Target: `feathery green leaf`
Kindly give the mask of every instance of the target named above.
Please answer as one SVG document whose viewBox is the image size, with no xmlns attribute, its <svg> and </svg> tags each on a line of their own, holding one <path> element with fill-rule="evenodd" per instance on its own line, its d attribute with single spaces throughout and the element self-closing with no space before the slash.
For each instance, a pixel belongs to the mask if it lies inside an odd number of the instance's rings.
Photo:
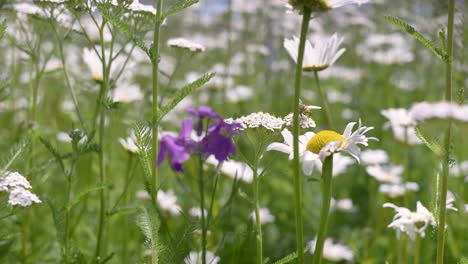
<svg viewBox="0 0 468 264">
<path fill-rule="evenodd" d="M 2 175 L 12 166 L 15 161 L 17 161 L 29 146 L 31 142 L 27 139 L 25 139 L 13 145 L 10 149 L 7 156 L 6 157 L 3 161 L 2 164 L 4 164 L 1 170 L 1 174 L 0 175 Z"/>
<path fill-rule="evenodd" d="M 161 17 L 161 21 L 173 14 L 177 13 L 199 2 L 197 1 L 199 0 L 179 0 L 171 6 L 163 13 Z"/>
<path fill-rule="evenodd" d="M 59 153 L 52 145 L 48 140 L 42 137 L 39 137 L 40 142 L 43 144 L 52 155 L 55 159 L 59 165 L 62 171 L 62 172 L 66 173 L 65 168 L 62 157 L 61 156 Z"/>
<path fill-rule="evenodd" d="M 150 246 L 152 251 L 157 251 L 156 255 L 159 256 L 160 247 L 159 244 L 159 231 L 160 223 L 157 211 L 154 207 L 150 206 L 150 207 L 140 207 L 140 213 L 138 217 L 138 225 L 146 239 L 147 244 Z"/>
<path fill-rule="evenodd" d="M 439 139 L 435 138 L 430 138 L 422 133 L 421 129 L 417 127 L 416 128 L 416 136 L 433 152 L 438 156 L 441 157 L 444 155 L 445 151 L 445 150 Z"/>
<path fill-rule="evenodd" d="M 0 25 L 0 39 L 3 37 L 6 30 L 6 21 L 3 21 Z"/>
<path fill-rule="evenodd" d="M 201 77 L 193 82 L 187 85 L 175 93 L 173 99 L 159 110 L 156 122 L 159 123 L 166 114 L 170 111 L 177 106 L 177 104 L 181 101 L 193 91 L 207 83 L 215 74 L 216 73 L 208 73 L 206 74 L 205 74 Z"/>
<path fill-rule="evenodd" d="M 427 47 L 439 58 L 444 61 L 446 61 L 447 57 L 445 53 L 443 52 L 441 48 L 436 47 L 432 42 L 427 39 L 419 32 L 413 27 L 407 23 L 395 17 L 391 16 L 384 16 L 385 19 L 390 23 L 396 26 L 402 30 L 403 31 L 411 35 L 420 42 Z"/>
<path fill-rule="evenodd" d="M 67 210 L 69 211 L 76 205 L 85 197 L 90 193 L 93 192 L 100 190 L 105 188 L 107 186 L 93 186 L 95 187 L 91 187 L 81 192 L 77 195 L 75 196 L 73 200 L 69 202 L 67 206 Z"/>
<path fill-rule="evenodd" d="M 136 139 L 136 144 L 139 149 L 138 155 L 140 163 L 142 167 L 145 178 L 149 181 L 152 177 L 152 166 L 151 152 L 152 148 L 150 143 L 151 135 L 151 131 L 147 126 L 142 123 L 136 122 L 133 127 Z"/>
<path fill-rule="evenodd" d="M 293 252 L 285 257 L 273 263 L 276 264 L 283 264 L 288 263 L 294 260 L 298 257 L 298 253 L 297 252 Z M 303 250 L 304 254 L 305 253 L 310 250 L 310 246 L 306 246 Z"/>
</svg>

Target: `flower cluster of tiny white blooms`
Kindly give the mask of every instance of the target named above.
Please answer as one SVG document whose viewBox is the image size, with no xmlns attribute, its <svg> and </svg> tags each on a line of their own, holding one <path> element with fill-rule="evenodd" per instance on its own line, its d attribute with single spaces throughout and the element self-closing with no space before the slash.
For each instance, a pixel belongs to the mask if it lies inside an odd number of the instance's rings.
<svg viewBox="0 0 468 264">
<path fill-rule="evenodd" d="M 339 57 L 345 52 L 344 48 L 339 49 L 339 47 L 343 41 L 343 37 L 340 37 L 335 33 L 331 38 L 327 39 L 321 39 L 317 41 L 313 46 L 310 41 L 306 40 L 305 46 L 303 62 L 302 66 L 304 71 L 320 71 L 325 69 L 334 64 Z M 291 39 L 285 39 L 283 44 L 285 48 L 288 52 L 292 59 L 297 63 L 298 50 L 299 46 L 299 39 L 295 36 Z"/>
<path fill-rule="evenodd" d="M 128 9 L 135 12 L 139 12 L 148 13 L 154 15 L 156 15 L 156 10 L 153 6 L 140 3 L 139 0 L 135 0 L 129 5 Z"/>
<path fill-rule="evenodd" d="M 181 207 L 177 204 L 177 198 L 172 190 L 168 190 L 167 192 L 162 191 L 164 190 L 159 190 L 158 192 L 157 199 L 161 209 L 171 214 L 172 215 L 180 215 L 181 211 Z"/>
<path fill-rule="evenodd" d="M 199 252 L 191 251 L 188 256 L 184 259 L 184 263 L 187 264 L 202 264 L 202 252 Z M 216 264 L 219 263 L 220 259 L 220 258 L 210 251 L 206 251 L 206 258 L 205 256 L 206 263 L 212 264 Z"/>
<path fill-rule="evenodd" d="M 397 237 L 399 238 L 401 233 L 406 233 L 413 241 L 416 237 L 416 235 L 423 237 L 425 237 L 425 230 L 429 225 L 436 226 L 435 220 L 433 214 L 418 201 L 417 204 L 417 208 L 416 212 L 412 212 L 408 209 L 403 207 L 399 207 L 391 203 L 385 203 L 382 207 L 388 207 L 393 208 L 396 212 L 392 222 L 387 227 L 392 228 L 397 231 Z"/>
<path fill-rule="evenodd" d="M 35 203 L 41 203 L 42 201 L 34 194 L 29 191 L 32 187 L 25 177 L 17 172 L 7 172 L 4 177 L 0 179 L 0 192 L 8 192 L 9 194 L 8 204 L 13 205 L 11 206 L 19 205 L 23 207 L 27 207 Z"/>
<path fill-rule="evenodd" d="M 256 113 L 252 113 L 246 116 L 243 116 L 234 120 L 232 119 L 227 119 L 226 122 L 230 123 L 235 122 L 239 123 L 245 128 L 255 128 L 262 127 L 269 130 L 273 131 L 281 129 L 284 124 L 283 118 L 279 118 L 272 115 L 268 113 L 258 112 Z"/>
<path fill-rule="evenodd" d="M 183 38 L 172 38 L 167 41 L 167 45 L 171 47 L 185 49 L 194 52 L 203 52 L 205 49 L 206 48 L 202 45 L 193 41 Z"/>
<path fill-rule="evenodd" d="M 262 224 L 271 223 L 275 221 L 275 217 L 271 214 L 268 208 L 261 208 L 259 209 L 259 213 L 260 223 Z M 252 212 L 250 215 L 250 219 L 251 217 L 255 224 L 256 223 L 256 219 L 255 212 Z"/>
<path fill-rule="evenodd" d="M 348 261 L 352 261 L 354 258 L 354 254 L 352 250 L 352 249 L 345 245 L 337 243 L 335 244 L 331 238 L 327 238 L 324 242 L 323 251 L 323 258 L 333 262 Z M 316 238 L 308 243 L 311 249 L 309 252 L 313 254 L 315 252 Z"/>
<path fill-rule="evenodd" d="M 418 122 L 422 122 L 426 120 L 433 119 L 450 119 L 457 120 L 463 122 L 468 122 L 468 105 L 459 105 L 454 103 L 446 102 L 438 102 L 434 103 L 426 102 L 421 102 L 413 105 L 409 110 L 409 114 L 412 118 Z"/>
<path fill-rule="evenodd" d="M 299 126 L 303 128 L 311 128 L 316 127 L 316 124 L 314 120 L 310 117 L 306 115 L 302 114 L 300 114 L 299 117 Z M 288 126 L 292 126 L 293 124 L 293 114 L 291 113 L 289 114 L 283 118 L 284 124 L 284 125 Z"/>
</svg>

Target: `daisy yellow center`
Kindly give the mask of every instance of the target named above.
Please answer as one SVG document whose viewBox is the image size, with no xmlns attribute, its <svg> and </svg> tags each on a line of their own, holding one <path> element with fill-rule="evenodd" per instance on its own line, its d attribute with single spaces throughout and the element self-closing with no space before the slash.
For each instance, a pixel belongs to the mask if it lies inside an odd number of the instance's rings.
<svg viewBox="0 0 468 264">
<path fill-rule="evenodd" d="M 346 141 L 344 137 L 340 134 L 334 131 L 328 130 L 323 130 L 313 136 L 308 142 L 306 146 L 306 149 L 316 154 L 318 154 L 322 148 L 331 142 L 338 141 L 342 142 L 343 143 Z"/>
</svg>

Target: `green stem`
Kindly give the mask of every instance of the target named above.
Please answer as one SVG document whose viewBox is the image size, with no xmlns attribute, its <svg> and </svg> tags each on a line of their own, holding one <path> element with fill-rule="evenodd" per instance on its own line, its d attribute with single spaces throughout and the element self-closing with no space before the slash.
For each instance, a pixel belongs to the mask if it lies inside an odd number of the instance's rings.
<svg viewBox="0 0 468 264">
<path fill-rule="evenodd" d="M 328 129 L 333 129 L 333 122 L 329 106 L 328 99 L 326 94 L 323 90 L 320 85 L 318 73 L 317 71 L 314 71 L 314 75 L 316 84 L 321 98 L 322 100 L 323 107 L 327 121 Z"/>
<path fill-rule="evenodd" d="M 131 177 L 133 169 L 132 163 L 133 159 L 133 154 L 129 152 L 128 162 L 127 164 L 125 182 L 125 186 L 122 195 L 124 206 L 127 206 L 128 202 L 128 186 L 130 185 Z M 123 218 L 122 235 L 123 238 L 122 243 L 122 263 L 124 264 L 128 263 L 128 240 L 127 236 L 128 230 L 128 223 L 126 215 L 125 214 Z"/>
<path fill-rule="evenodd" d="M 322 169 L 321 188 L 322 186 L 322 203 L 320 223 L 313 259 L 313 264 L 320 264 L 322 259 L 323 249 L 327 229 L 329 212 L 331 199 L 332 181 L 333 159 L 333 154 L 325 159 Z"/>
<path fill-rule="evenodd" d="M 420 252 L 421 240 L 419 236 L 416 236 L 415 247 L 414 262 L 412 263 L 417 264 L 419 264 L 420 260 L 419 262 L 420 256 Z"/>
<path fill-rule="evenodd" d="M 263 252 L 262 233 L 262 229 L 260 215 L 259 194 L 259 187 L 258 166 L 258 161 L 257 159 L 253 168 L 254 190 L 253 195 L 254 193 L 255 209 L 255 215 L 256 231 L 257 259 L 257 263 L 259 264 L 263 264 Z"/>
<path fill-rule="evenodd" d="M 293 109 L 294 109 L 293 122 L 293 149 L 294 159 L 293 161 L 294 177 L 295 205 L 296 231 L 296 238 L 298 258 L 298 264 L 304 264 L 303 239 L 303 229 L 302 206 L 302 180 L 300 168 L 299 153 L 299 103 L 302 75 L 302 69 L 305 45 L 306 38 L 311 14 L 311 10 L 307 8 L 304 8 L 299 47 L 297 59 L 295 79 L 295 89 Z"/>
<path fill-rule="evenodd" d="M 153 45 L 152 56 L 151 60 L 152 60 L 152 119 L 152 160 L 156 160 L 158 151 L 158 124 L 157 119 L 159 107 L 158 89 L 159 67 L 158 63 L 159 61 L 159 46 L 161 19 L 163 3 L 163 0 L 158 0 L 157 5 L 157 11 L 154 28 Z M 157 202 L 157 194 L 159 183 L 157 166 L 153 166 L 152 169 L 153 184 L 152 189 L 152 195 Z"/>
<path fill-rule="evenodd" d="M 445 142 L 445 154 L 443 158 L 443 169 L 439 184 L 440 188 L 439 207 L 438 239 L 437 246 L 437 264 L 442 264 L 444 257 L 444 240 L 445 236 L 446 214 L 447 182 L 449 170 L 449 161 L 451 137 L 451 122 L 449 122 L 446 133 Z M 447 44 L 447 53 L 448 59 L 446 62 L 446 80 L 445 101 L 452 102 L 452 66 L 453 44 L 454 11 L 455 1 L 453 0 L 449 0 L 448 23 Z"/>
<path fill-rule="evenodd" d="M 207 235 L 205 223 L 204 201 L 204 190 L 203 169 L 203 160 L 200 154 L 199 156 L 199 170 L 198 174 L 199 182 L 200 202 L 201 218 L 202 240 L 202 264 L 206 264 L 206 235 Z"/>
</svg>

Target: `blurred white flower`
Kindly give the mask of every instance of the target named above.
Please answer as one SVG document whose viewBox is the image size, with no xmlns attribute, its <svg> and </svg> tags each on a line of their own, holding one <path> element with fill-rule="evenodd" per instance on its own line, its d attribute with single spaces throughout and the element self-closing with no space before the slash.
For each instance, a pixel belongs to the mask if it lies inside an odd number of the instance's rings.
<svg viewBox="0 0 468 264">
<path fill-rule="evenodd" d="M 126 82 L 122 82 L 124 83 L 119 84 L 116 88 L 112 90 L 112 100 L 115 102 L 126 103 L 124 104 L 129 103 L 143 99 L 143 94 L 139 86 L 139 85 L 134 84 L 130 84 Z"/>
<path fill-rule="evenodd" d="M 455 197 L 452 192 L 448 191 L 447 193 L 446 202 L 446 210 L 452 210 L 456 212 L 458 211 L 458 207 L 457 209 L 454 205 L 455 199 Z"/>
<path fill-rule="evenodd" d="M 356 210 L 356 208 L 353 204 L 352 200 L 350 199 L 349 198 L 336 200 L 332 198 L 331 201 L 331 208 L 339 211 L 348 212 L 355 212 Z"/>
<path fill-rule="evenodd" d="M 253 180 L 253 172 L 251 168 L 246 164 L 242 162 L 233 160 L 228 160 L 223 162 L 222 162 L 219 168 L 222 173 L 233 178 L 236 178 L 241 180 L 247 183 L 251 183 Z M 219 163 L 214 157 L 212 154 L 206 161 L 206 162 L 215 166 L 217 166 Z"/>
<path fill-rule="evenodd" d="M 417 191 L 419 190 L 419 186 L 417 183 L 413 182 L 407 182 L 407 183 L 387 184 L 381 184 L 379 187 L 379 192 L 386 194 L 390 197 L 393 198 L 402 197 L 408 191 Z"/>
<path fill-rule="evenodd" d="M 468 160 L 466 160 L 464 161 L 458 162 L 449 168 L 450 172 L 450 174 L 456 177 L 464 176 L 468 176 Z"/>
<path fill-rule="evenodd" d="M 120 138 L 119 137 L 119 142 L 125 150 L 131 153 L 138 153 L 139 151 L 139 149 L 135 142 L 135 139 L 132 137 L 127 137 L 126 139 Z"/>
<path fill-rule="evenodd" d="M 132 4 L 131 4 L 128 6 L 129 10 L 136 12 L 147 13 L 154 15 L 156 15 L 156 10 L 153 6 L 140 3 L 139 0 L 133 0 Z"/>
<path fill-rule="evenodd" d="M 200 207 L 193 207 L 189 209 L 189 214 L 194 217 L 199 218 L 201 218 L 202 214 L 202 211 Z M 203 209 L 204 216 L 206 217 L 208 212 L 207 211 L 206 209 Z"/>
<path fill-rule="evenodd" d="M 402 178 L 402 174 L 404 169 L 403 166 L 391 165 L 371 165 L 366 168 L 367 173 L 381 183 L 386 183 L 397 184 L 401 182 Z"/>
<path fill-rule="evenodd" d="M 464 207 L 465 212 L 468 213 L 468 204 L 465 204 Z"/>
<path fill-rule="evenodd" d="M 406 109 L 401 108 L 395 109 L 391 108 L 387 109 L 381 111 L 381 114 L 385 116 L 389 121 L 389 123 L 387 123 L 383 126 L 386 127 L 391 126 L 394 136 L 398 140 L 405 143 L 412 145 L 417 144 L 421 144 L 422 142 L 416 135 L 415 127 L 417 122 L 411 117 Z"/>
<path fill-rule="evenodd" d="M 139 190 L 135 193 L 135 197 L 138 199 L 145 200 L 150 200 L 151 198 L 150 194 L 147 191 L 143 190 Z"/>
<path fill-rule="evenodd" d="M 97 55 L 93 48 L 87 49 L 89 48 L 84 48 L 82 52 L 82 58 L 85 63 L 88 67 L 91 73 L 93 80 L 98 81 L 103 81 L 103 71 L 102 62 L 100 57 L 102 54 Z M 125 64 L 131 69 L 131 61 L 127 61 L 125 56 L 120 55 L 113 59 L 109 74 L 109 77 L 114 80 L 117 76 L 120 71 Z M 109 61 L 111 53 L 110 49 L 105 49 L 106 65 Z M 95 49 L 100 52 L 102 48 L 96 44 Z M 112 55 L 115 56 L 115 54 Z"/>
<path fill-rule="evenodd" d="M 275 217 L 271 214 L 268 208 L 261 208 L 259 209 L 259 213 L 260 223 L 262 224 L 271 223 L 275 221 Z M 250 214 L 250 219 L 251 217 L 255 224 L 256 222 L 256 218 L 255 211 Z"/>
<path fill-rule="evenodd" d="M 382 206 L 387 207 L 393 208 L 396 212 L 392 222 L 387 227 L 392 228 L 397 231 L 397 236 L 399 239 L 402 232 L 408 234 L 413 241 L 418 233 L 421 237 L 425 237 L 425 230 L 429 225 L 436 226 L 435 220 L 433 214 L 418 201 L 417 204 L 417 208 L 416 212 L 412 212 L 408 209 L 403 207 L 399 207 L 391 203 L 386 203 Z"/>
<path fill-rule="evenodd" d="M 310 1 L 296 0 L 283 0 L 289 3 L 288 7 L 296 10 L 300 13 L 303 13 L 304 7 L 308 7 L 313 12 L 324 12 L 341 7 L 348 5 L 355 4 L 361 5 L 370 1 L 368 0 L 314 0 Z"/>
<path fill-rule="evenodd" d="M 191 251 L 189 255 L 184 259 L 184 263 L 187 264 L 202 264 L 202 252 L 199 252 Z M 207 264 L 215 264 L 219 263 L 220 259 L 220 257 L 216 256 L 211 252 L 210 251 L 206 251 L 206 253 L 205 260 Z"/>
<path fill-rule="evenodd" d="M 57 140 L 63 142 L 68 143 L 72 142 L 72 138 L 70 137 L 69 133 L 63 132 L 58 132 L 56 136 Z"/>
<path fill-rule="evenodd" d="M 388 34 L 368 34 L 367 38 L 357 47 L 357 52 L 362 56 L 365 61 L 374 62 L 387 65 L 408 63 L 413 61 L 415 57 L 413 53 L 410 49 L 410 44 L 406 40 L 400 33 Z"/>
<path fill-rule="evenodd" d="M 320 39 L 315 42 L 315 45 L 313 45 L 306 39 L 304 54 L 303 65 L 303 71 L 320 71 L 325 69 L 334 64 L 337 59 L 345 52 L 344 48 L 338 49 L 343 40 L 343 37 L 339 37 L 336 33 L 329 39 Z M 293 60 L 297 63 L 298 50 L 299 46 L 299 40 L 295 35 L 292 39 L 284 39 L 284 46 Z"/>
<path fill-rule="evenodd" d="M 370 149 L 363 151 L 360 156 L 360 158 L 363 164 L 368 165 L 375 165 L 387 163 L 389 159 L 388 155 L 385 150 L 377 149 Z"/>
<path fill-rule="evenodd" d="M 300 162 L 302 166 L 302 170 L 305 175 L 310 175 L 312 172 L 314 164 L 314 160 L 318 159 L 318 155 L 306 150 L 306 145 L 315 134 L 312 132 L 308 132 L 303 135 L 299 135 L 299 156 Z M 293 147 L 293 136 L 291 132 L 287 129 L 283 129 L 281 133 L 284 139 L 284 143 L 274 142 L 269 145 L 266 150 L 268 151 L 273 150 L 281 152 L 289 155 L 289 160 L 292 160 L 294 158 Z"/>
<path fill-rule="evenodd" d="M 423 122 L 427 120 L 434 119 L 448 119 L 457 120 L 463 122 L 468 122 L 468 105 L 459 105 L 455 103 L 445 102 L 437 102 L 433 103 L 429 102 L 420 102 L 413 104 L 409 111 L 409 115 L 413 118 L 418 122 Z"/>
<path fill-rule="evenodd" d="M 8 204 L 12 206 L 19 205 L 23 207 L 27 207 L 35 203 L 39 203 L 43 202 L 38 198 L 38 196 L 30 192 L 28 189 L 32 188 L 32 187 L 26 178 L 17 172 L 6 172 L 0 179 L 0 192 L 8 192 L 9 194 Z"/>
<path fill-rule="evenodd" d="M 352 261 L 354 258 L 354 254 L 352 250 L 352 249 L 345 245 L 337 243 L 335 244 L 331 238 L 327 238 L 324 242 L 323 251 L 323 258 L 330 261 L 334 262 L 347 261 Z M 310 252 L 312 254 L 315 252 L 316 238 L 308 243 L 311 249 Z"/>
<path fill-rule="evenodd" d="M 158 192 L 157 199 L 161 209 L 175 216 L 180 215 L 181 211 L 181 207 L 177 204 L 177 198 L 172 190 L 168 190 L 167 192 L 162 191 L 164 190 L 159 190 Z"/>
<path fill-rule="evenodd" d="M 183 38 L 172 38 L 167 41 L 167 45 L 174 48 L 178 48 L 187 50 L 193 52 L 203 52 L 205 49 L 206 48 L 202 45 L 190 40 Z"/>
<path fill-rule="evenodd" d="M 236 103 L 246 101 L 250 99 L 253 95 L 252 89 L 250 87 L 243 85 L 239 85 L 232 88 L 226 90 L 226 98 L 229 102 L 234 103 Z"/>
</svg>

